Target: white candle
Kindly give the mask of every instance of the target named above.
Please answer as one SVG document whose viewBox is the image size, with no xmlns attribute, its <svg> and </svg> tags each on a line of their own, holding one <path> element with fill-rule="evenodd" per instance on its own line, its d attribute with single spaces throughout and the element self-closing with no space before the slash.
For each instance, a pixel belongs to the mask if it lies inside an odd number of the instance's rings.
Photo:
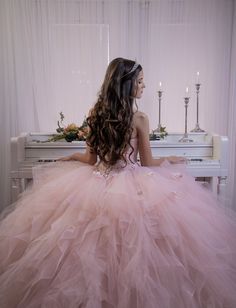
<svg viewBox="0 0 236 308">
<path fill-rule="evenodd" d="M 159 91 L 163 90 L 162 89 L 162 82 L 160 80 L 159 85 Z"/>
<path fill-rule="evenodd" d="M 188 86 L 187 88 L 186 86 L 186 92 L 185 90 L 186 94 L 187 95 L 189 91 L 189 90 Z"/>
<path fill-rule="evenodd" d="M 200 75 L 199 71 L 197 72 L 196 83 L 199 84 L 200 82 L 199 75 Z"/>
</svg>

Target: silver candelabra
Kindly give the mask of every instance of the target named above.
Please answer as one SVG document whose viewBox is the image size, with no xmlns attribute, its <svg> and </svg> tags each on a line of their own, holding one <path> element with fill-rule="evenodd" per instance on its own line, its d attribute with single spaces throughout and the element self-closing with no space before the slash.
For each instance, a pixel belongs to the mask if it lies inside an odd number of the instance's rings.
<svg viewBox="0 0 236 308">
<path fill-rule="evenodd" d="M 185 131 L 183 136 L 180 140 L 179 138 L 179 142 L 185 142 L 183 143 L 193 142 L 193 140 L 188 137 L 187 128 L 187 111 L 190 97 L 184 97 L 185 107 Z"/>
<path fill-rule="evenodd" d="M 161 126 L 162 128 L 161 123 L 161 105 L 162 95 L 163 91 L 159 90 L 158 93 L 158 97 L 159 109 L 158 124 L 157 130 L 156 128 L 153 132 L 156 133 L 161 133 Z"/>
<path fill-rule="evenodd" d="M 196 88 L 196 94 L 197 98 L 196 100 L 197 104 L 196 109 L 196 114 L 197 118 L 196 119 L 196 123 L 195 128 L 190 131 L 193 132 L 205 132 L 204 130 L 200 128 L 199 121 L 199 96 L 200 86 L 201 84 L 199 83 L 197 83 L 195 84 Z"/>
</svg>

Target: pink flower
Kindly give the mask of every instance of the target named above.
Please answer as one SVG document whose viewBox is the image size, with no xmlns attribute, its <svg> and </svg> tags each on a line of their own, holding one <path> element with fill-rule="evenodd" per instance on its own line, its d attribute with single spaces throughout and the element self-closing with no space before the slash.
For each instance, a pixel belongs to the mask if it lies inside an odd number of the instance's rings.
<svg viewBox="0 0 236 308">
<path fill-rule="evenodd" d="M 77 134 L 77 135 L 79 138 L 84 137 L 85 133 L 81 130 L 79 130 Z"/>
</svg>

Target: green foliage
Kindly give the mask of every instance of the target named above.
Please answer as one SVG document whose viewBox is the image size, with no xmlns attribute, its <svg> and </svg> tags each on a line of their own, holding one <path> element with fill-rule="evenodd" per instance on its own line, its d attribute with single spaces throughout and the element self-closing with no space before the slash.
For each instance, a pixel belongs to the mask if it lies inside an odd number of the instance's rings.
<svg viewBox="0 0 236 308">
<path fill-rule="evenodd" d="M 149 139 L 152 140 L 160 140 L 165 138 L 168 134 L 167 130 L 166 132 L 166 127 L 161 127 L 160 130 L 160 132 L 151 131 L 153 132 L 149 134 Z"/>
</svg>

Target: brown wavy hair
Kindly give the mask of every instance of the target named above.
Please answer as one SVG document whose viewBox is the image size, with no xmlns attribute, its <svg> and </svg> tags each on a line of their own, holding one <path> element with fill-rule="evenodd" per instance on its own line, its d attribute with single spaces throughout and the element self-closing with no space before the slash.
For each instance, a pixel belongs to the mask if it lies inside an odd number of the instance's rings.
<svg viewBox="0 0 236 308">
<path fill-rule="evenodd" d="M 110 62 L 106 72 L 104 81 L 99 92 L 98 99 L 87 120 L 90 131 L 86 141 L 92 151 L 96 152 L 102 162 L 109 166 L 114 165 L 119 160 L 123 160 L 127 165 L 127 161 L 125 154 L 128 144 L 132 149 L 128 159 L 134 150 L 130 143 L 132 131 L 133 109 L 134 99 L 137 87 L 137 76 L 142 69 L 141 65 L 136 65 L 135 61 L 121 58 L 116 58 Z"/>
</svg>

